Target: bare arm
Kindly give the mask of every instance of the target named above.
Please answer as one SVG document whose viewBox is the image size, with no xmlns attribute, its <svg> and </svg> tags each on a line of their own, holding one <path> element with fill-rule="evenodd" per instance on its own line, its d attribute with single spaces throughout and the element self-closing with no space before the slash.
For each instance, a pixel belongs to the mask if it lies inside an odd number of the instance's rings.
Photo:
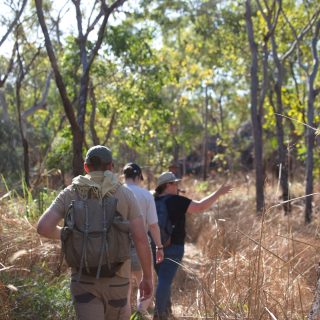
<svg viewBox="0 0 320 320">
<path fill-rule="evenodd" d="M 162 246 L 161 242 L 160 231 L 158 224 L 159 223 L 153 223 L 155 224 L 151 224 L 148 226 L 153 240 L 155 244 L 157 247 L 161 247 Z"/>
<path fill-rule="evenodd" d="M 163 247 L 161 241 L 160 231 L 158 223 L 154 223 L 149 225 L 149 230 L 151 234 L 153 240 L 156 245 L 157 248 L 159 248 Z M 161 249 L 157 249 L 156 252 L 156 262 L 159 263 L 163 261 L 164 257 L 164 253 L 163 248 Z"/>
<path fill-rule="evenodd" d="M 143 272 L 143 278 L 141 283 L 139 287 L 140 291 L 140 295 L 143 299 L 147 299 L 152 295 L 153 289 L 152 263 L 151 252 L 144 226 L 143 220 L 141 216 L 135 218 L 130 220 L 130 228 L 135 247 L 138 255 Z"/>
<path fill-rule="evenodd" d="M 216 202 L 219 198 L 221 196 L 228 193 L 232 190 L 232 187 L 228 185 L 222 185 L 218 190 L 206 197 L 199 201 L 193 200 L 191 202 L 187 210 L 187 212 L 192 213 L 198 213 L 202 212 L 211 207 L 212 204 Z"/>
<path fill-rule="evenodd" d="M 52 209 L 48 208 L 43 214 L 40 218 L 37 225 L 37 231 L 40 235 L 50 239 L 60 239 L 61 227 L 57 226 L 62 219 L 60 214 Z"/>
</svg>

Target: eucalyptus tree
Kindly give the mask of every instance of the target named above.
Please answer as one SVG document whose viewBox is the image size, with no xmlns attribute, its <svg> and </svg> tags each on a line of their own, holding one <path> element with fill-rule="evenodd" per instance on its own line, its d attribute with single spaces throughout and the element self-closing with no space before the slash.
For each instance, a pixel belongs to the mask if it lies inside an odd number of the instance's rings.
<svg viewBox="0 0 320 320">
<path fill-rule="evenodd" d="M 38 19 L 44 36 L 46 49 L 53 71 L 64 109 L 66 115 L 70 124 L 72 135 L 73 157 L 73 174 L 76 175 L 83 173 L 83 163 L 82 150 L 85 137 L 85 119 L 87 103 L 90 74 L 90 70 L 102 44 L 108 22 L 111 14 L 115 12 L 126 0 L 117 0 L 109 4 L 107 1 L 94 1 L 90 7 L 79 0 L 72 0 L 76 17 L 78 35 L 75 41 L 77 45 L 79 64 L 77 72 L 79 72 L 79 79 L 77 83 L 77 97 L 73 103 L 71 95 L 66 86 L 61 67 L 61 62 L 55 51 L 53 36 L 50 32 L 45 16 L 43 3 L 42 0 L 36 0 L 35 2 Z M 96 39 L 92 41 L 90 37 L 95 29 L 96 35 Z M 83 13 L 88 10 L 89 12 L 88 19 Z"/>
<path fill-rule="evenodd" d="M 109 129 L 112 122 L 113 138 L 119 141 L 123 156 L 127 155 L 132 160 L 132 155 L 144 155 L 140 161 L 149 165 L 159 163 L 159 159 L 164 159 L 171 139 L 168 139 L 169 116 L 171 112 L 165 102 L 163 95 L 163 89 L 170 80 L 172 74 L 163 58 L 163 54 L 153 46 L 152 42 L 154 29 L 150 25 L 137 22 L 135 19 L 129 19 L 124 23 L 110 28 L 106 42 L 108 44 L 106 53 L 101 58 L 104 63 L 104 70 L 100 62 L 99 68 L 109 79 L 108 84 L 103 86 L 107 102 L 106 105 L 112 112 L 113 117 L 109 123 Z M 116 62 L 106 58 L 111 55 L 115 57 Z M 110 136 L 108 129 L 106 138 Z M 132 149 L 136 150 L 130 155 Z"/>
<path fill-rule="evenodd" d="M 237 8 L 230 8 L 216 1 L 205 2 L 201 1 L 162 1 L 148 7 L 149 2 L 145 3 L 144 17 L 157 25 L 160 31 L 158 36 L 161 40 L 161 51 L 165 52 L 164 58 L 172 76 L 172 81 L 163 89 L 166 103 L 171 105 L 171 109 L 176 115 L 178 125 L 172 127 L 172 139 L 176 138 L 174 157 L 180 156 L 177 150 L 197 150 L 202 144 L 202 160 L 205 167 L 207 141 L 214 135 L 219 133 L 223 140 L 228 140 L 230 136 L 229 131 L 233 123 L 237 122 L 244 117 L 235 117 L 236 112 L 241 112 L 241 108 L 227 108 L 227 104 L 232 105 L 232 99 L 236 97 L 237 93 L 244 81 L 242 65 L 237 62 L 237 55 L 243 49 L 240 44 L 239 38 L 244 27 L 240 25 L 242 17 Z M 179 118 L 183 114 L 179 110 L 187 112 L 195 118 L 192 124 L 182 123 L 185 118 Z M 194 132 L 191 145 L 187 131 Z M 225 121 L 228 117 L 235 121 Z M 206 176 L 205 170 L 202 175 Z M 187 147 L 182 149 L 181 145 Z M 242 81 L 238 80 L 242 77 Z"/>
<path fill-rule="evenodd" d="M 15 2 L 11 1 L 4 1 L 2 5 L 3 12 L 0 17 L 1 28 L 4 32 L 0 38 L 0 49 L 4 49 L 5 45 L 7 48 L 12 47 L 11 54 L 8 59 L 4 56 L 1 57 L 0 86 L 0 105 L 2 108 L 2 113 L 1 118 L 4 124 L 8 124 L 10 121 L 10 119 L 8 111 L 8 107 L 5 95 L 4 88 L 6 82 L 13 68 L 15 60 L 16 49 L 17 43 L 14 38 L 15 31 L 20 22 L 19 21 L 25 9 L 28 0 L 20 0 Z M 5 50 L 1 51 L 4 52 Z"/>
<path fill-rule="evenodd" d="M 259 76 L 258 63 L 259 65 L 258 56 L 258 46 L 255 37 L 255 33 L 252 20 L 252 13 L 251 0 L 246 0 L 246 13 L 245 17 L 247 26 L 248 37 L 251 53 L 251 67 L 250 71 L 251 79 L 251 117 L 253 128 L 255 158 L 256 182 L 256 209 L 259 214 L 264 210 L 264 183 L 263 160 L 263 139 L 262 132 L 263 110 L 263 104 L 266 93 L 266 81 L 262 82 L 260 96 L 259 94 L 259 81 L 258 74 Z M 266 79 L 266 74 L 267 52 L 265 52 L 263 68 L 264 72 L 264 80 Z M 261 100 L 259 102 L 259 95 Z"/>
<path fill-rule="evenodd" d="M 306 137 L 306 146 L 307 150 L 306 157 L 306 187 L 305 192 L 306 196 L 305 207 L 305 222 L 310 224 L 312 213 L 313 190 L 314 162 L 314 154 L 313 152 L 315 140 L 315 130 L 310 128 L 315 126 L 314 122 L 315 120 L 315 98 L 320 92 L 319 85 L 316 87 L 316 80 L 319 69 L 319 63 L 318 48 L 320 21 L 320 8 L 317 1 L 312 2 L 303 5 L 302 3 L 301 8 L 304 12 L 305 19 L 304 19 L 298 31 L 295 26 L 288 17 L 283 9 L 282 13 L 292 33 L 293 39 L 291 47 L 283 56 L 283 60 L 287 59 L 287 58 L 295 48 L 297 60 L 297 65 L 301 70 L 301 74 L 305 74 L 307 80 L 307 84 L 306 88 L 307 92 L 307 101 L 306 112 L 307 116 Z M 303 63 L 302 52 L 302 47 L 306 48 L 304 56 L 306 59 Z"/>
<path fill-rule="evenodd" d="M 305 18 L 305 24 L 299 31 L 297 28 L 288 17 L 284 11 L 283 13 L 284 17 L 289 26 L 294 40 L 291 51 L 296 50 L 296 63 L 300 70 L 299 74 L 301 78 L 306 77 L 307 104 L 306 109 L 306 119 L 304 118 L 306 124 L 305 128 L 306 144 L 306 182 L 305 193 L 306 197 L 305 204 L 305 222 L 310 224 L 312 217 L 313 185 L 314 177 L 314 157 L 315 133 L 315 114 L 316 98 L 320 91 L 320 87 L 316 80 L 319 70 L 319 61 L 318 46 L 320 27 L 320 9 L 317 2 L 310 2 L 304 6 Z M 305 37 L 307 41 L 303 41 Z M 296 79 L 294 83 L 298 83 Z"/>
<path fill-rule="evenodd" d="M 315 138 L 315 132 L 310 128 L 314 126 L 314 109 L 316 96 L 318 96 L 320 92 L 320 86 L 315 86 L 317 75 L 319 71 L 319 63 L 318 44 L 320 33 L 320 22 L 319 17 L 315 26 L 311 43 L 311 48 L 313 59 L 313 65 L 308 68 L 311 70 L 305 69 L 307 74 L 308 94 L 308 101 L 307 114 L 308 126 L 306 130 L 307 148 L 307 156 L 306 179 L 306 188 L 305 192 L 307 197 L 306 199 L 305 216 L 305 222 L 310 224 L 312 215 L 312 204 L 313 182 L 313 177 L 314 157 L 313 153 Z"/>
<path fill-rule="evenodd" d="M 22 16 L 26 8 L 27 0 L 17 1 L 3 1 L 0 16 L 1 31 L 3 31 L 0 37 L 0 44 L 1 54 L 0 58 L 1 62 L 0 73 L 0 97 L 1 119 L 0 137 L 1 137 L 0 149 L 3 156 L 0 162 L 0 167 L 2 172 L 6 172 L 14 175 L 14 173 L 20 171 L 18 158 L 17 146 L 19 145 L 19 138 L 17 132 L 17 125 L 14 123 L 12 115 L 10 111 L 10 101 L 13 95 L 11 83 L 10 79 L 14 78 L 13 74 L 16 63 L 16 57 L 18 41 L 16 36 L 22 20 Z M 12 94 L 9 98 L 9 91 L 11 91 Z"/>
<path fill-rule="evenodd" d="M 15 105 L 20 136 L 23 149 L 24 177 L 26 184 L 29 188 L 31 184 L 30 177 L 30 153 L 32 156 L 32 167 L 36 169 L 41 157 L 41 137 L 39 137 L 37 130 L 43 127 L 43 123 L 40 119 L 36 121 L 38 111 L 47 109 L 47 100 L 50 88 L 51 70 L 47 71 L 47 65 L 43 62 L 45 57 L 41 56 L 42 48 L 37 46 L 34 42 L 28 40 L 26 33 L 28 24 L 19 24 L 16 29 L 16 62 L 13 69 L 13 74 L 15 90 L 15 99 L 13 104 Z M 29 141 L 32 141 L 31 146 Z"/>
</svg>

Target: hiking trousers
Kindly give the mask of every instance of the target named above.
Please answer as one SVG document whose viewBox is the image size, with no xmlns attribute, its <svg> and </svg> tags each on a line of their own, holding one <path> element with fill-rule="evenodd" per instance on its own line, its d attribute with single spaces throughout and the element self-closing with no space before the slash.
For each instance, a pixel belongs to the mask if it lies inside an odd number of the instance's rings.
<svg viewBox="0 0 320 320">
<path fill-rule="evenodd" d="M 74 304 L 77 317 L 78 320 L 128 320 L 128 316 L 126 312 L 127 296 L 129 285 L 129 279 L 116 276 L 111 278 L 98 278 L 82 275 L 80 281 L 78 282 L 76 276 L 72 276 L 70 288 Z"/>
</svg>

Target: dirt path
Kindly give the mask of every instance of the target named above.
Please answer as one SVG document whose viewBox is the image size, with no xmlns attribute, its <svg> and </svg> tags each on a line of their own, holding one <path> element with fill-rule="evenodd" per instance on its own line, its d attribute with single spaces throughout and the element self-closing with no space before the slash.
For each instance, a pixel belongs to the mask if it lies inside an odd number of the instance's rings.
<svg viewBox="0 0 320 320">
<path fill-rule="evenodd" d="M 200 280 L 202 277 L 203 271 L 206 261 L 201 252 L 193 243 L 185 243 L 185 254 L 182 263 L 182 265 L 179 269 L 174 280 L 172 291 L 172 301 L 173 305 L 172 307 L 174 316 L 178 319 L 201 319 L 201 316 L 196 316 L 198 312 L 201 302 L 199 298 L 201 291 L 201 285 Z"/>
</svg>

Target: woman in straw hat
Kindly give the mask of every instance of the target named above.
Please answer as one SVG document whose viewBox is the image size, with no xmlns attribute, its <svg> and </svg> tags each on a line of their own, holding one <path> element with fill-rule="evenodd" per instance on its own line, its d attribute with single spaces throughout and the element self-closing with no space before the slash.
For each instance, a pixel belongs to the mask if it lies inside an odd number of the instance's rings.
<svg viewBox="0 0 320 320">
<path fill-rule="evenodd" d="M 185 229 L 186 213 L 200 213 L 210 208 L 214 202 L 218 200 L 220 196 L 228 193 L 233 189 L 228 185 L 222 185 L 218 190 L 199 201 L 193 200 L 178 194 L 179 193 L 178 184 L 180 180 L 171 172 L 164 172 L 158 177 L 157 186 L 155 190 L 155 200 L 158 211 L 160 207 L 159 203 L 164 201 L 172 227 L 171 237 L 167 243 L 162 242 L 164 247 L 153 247 L 154 256 L 157 250 L 164 250 L 164 261 L 159 264 L 155 264 L 155 269 L 157 274 L 158 280 L 156 291 L 156 302 L 154 319 L 168 319 L 171 315 L 171 284 L 184 254 L 184 247 L 186 231 Z"/>
</svg>

